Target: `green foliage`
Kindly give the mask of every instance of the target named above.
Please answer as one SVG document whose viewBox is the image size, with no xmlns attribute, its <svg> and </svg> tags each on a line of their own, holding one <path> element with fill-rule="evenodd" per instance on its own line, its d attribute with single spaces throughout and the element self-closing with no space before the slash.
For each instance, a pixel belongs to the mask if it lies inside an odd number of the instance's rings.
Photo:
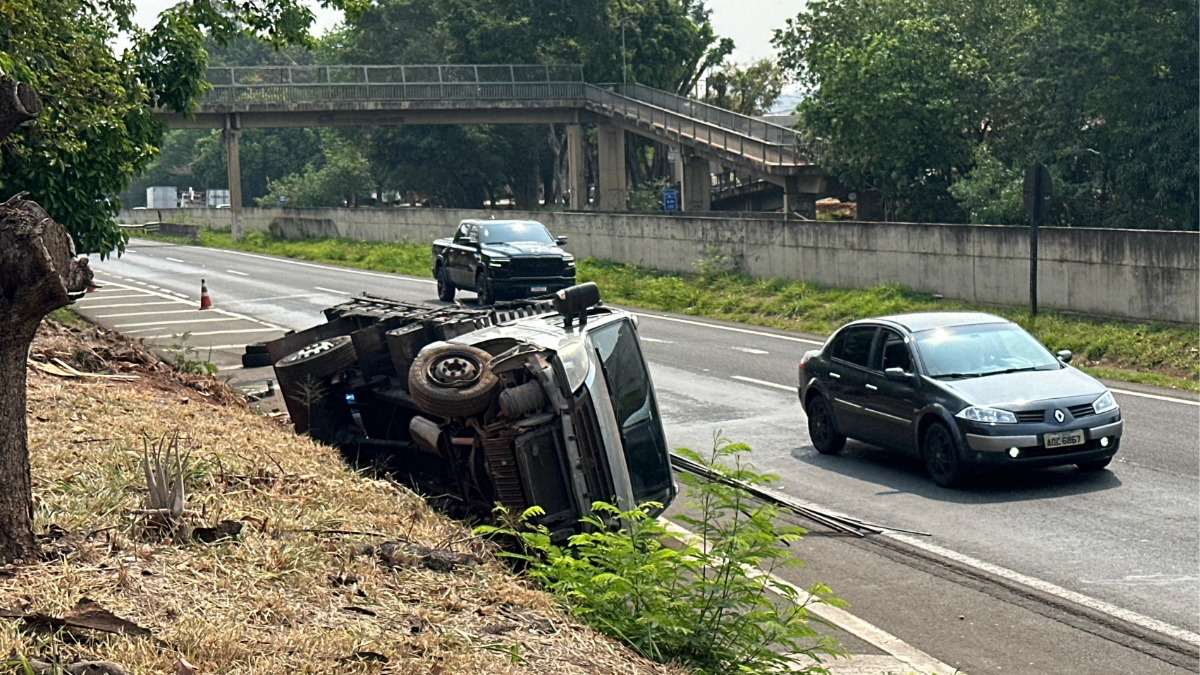
<svg viewBox="0 0 1200 675">
<path fill-rule="evenodd" d="M 644 181 L 631 190 L 629 196 L 629 208 L 633 211 L 661 211 L 663 207 L 662 196 L 664 191 L 671 186 L 669 179 L 664 177 Z"/>
<path fill-rule="evenodd" d="M 207 57 L 203 47 L 205 31 L 219 43 L 239 34 L 263 38 L 275 45 L 306 41 L 312 13 L 301 0 L 217 0 L 213 2 L 181 2 L 161 14 L 158 23 L 148 32 L 134 27 L 131 17 L 134 3 L 119 1 L 95 3 L 84 0 L 0 0 L 4 28 L 0 32 L 0 64 L 38 91 L 45 105 L 40 117 L 8 138 L 0 150 L 0 192 L 26 191 L 72 233 L 78 250 L 106 255 L 125 244 L 113 218 L 119 210 L 118 194 L 155 159 L 166 126 L 152 115 L 154 105 L 187 114 L 207 85 L 203 80 Z M 329 0 L 328 5 L 358 12 L 362 0 Z M 126 37 L 132 46 L 118 57 L 111 44 Z"/>
<path fill-rule="evenodd" d="M 971 223 L 990 224 L 1028 224 L 1028 219 L 1024 211 L 1023 198 L 1023 186 L 1024 172 L 1018 167 L 1007 167 L 990 153 L 986 145 L 978 145 L 973 152 L 974 167 L 965 177 L 949 187 L 949 191 L 966 212 Z"/>
<path fill-rule="evenodd" d="M 761 115 L 771 108 L 781 94 L 786 78 L 784 71 L 777 63 L 769 59 L 761 59 L 744 67 L 729 63 L 725 64 L 714 74 L 707 79 L 705 100 L 715 105 L 746 115 Z"/>
<path fill-rule="evenodd" d="M 783 64 L 810 93 L 799 108 L 803 128 L 827 148 L 823 161 L 842 182 L 862 193 L 876 189 L 882 196 L 887 218 L 944 221 L 961 217 L 960 206 L 974 219 L 991 218 L 1014 223 L 1010 174 L 1040 160 L 1055 178 L 1056 197 L 1052 225 L 1196 229 L 1200 215 L 1198 208 L 1200 36 L 1198 4 L 1181 0 L 1037 0 L 1031 3 L 1008 0 L 816 0 L 774 36 Z M 961 178 L 967 185 L 950 189 Z"/>
<path fill-rule="evenodd" d="M 218 371 L 217 367 L 210 361 L 211 351 L 205 358 L 201 358 L 197 349 L 188 344 L 191 337 L 190 332 L 186 332 L 181 335 L 172 335 L 174 342 L 164 348 L 172 360 L 174 369 L 178 372 L 188 374 L 214 376 Z"/>
<path fill-rule="evenodd" d="M 584 518 L 588 531 L 571 537 L 568 547 L 552 545 L 546 528 L 527 524 L 542 512 L 537 506 L 520 515 L 518 528 L 510 521 L 475 529 L 477 533 L 516 537 L 522 551 L 506 554 L 527 563 L 526 574 L 563 599 L 576 616 L 656 662 L 676 663 L 707 674 L 790 672 L 824 673 L 820 659 L 843 654 L 836 642 L 815 632 L 808 608 L 814 602 L 841 606 L 828 588 L 818 584 L 803 595 L 773 575 L 774 571 L 803 564 L 785 550 L 803 534 L 800 528 L 779 524 L 779 513 L 771 506 L 755 503 L 744 489 L 683 474 L 690 516 L 679 516 L 696 534 L 676 547 L 665 545 L 671 534 L 664 524 L 650 514 L 662 507 L 651 502 L 626 510 L 605 502 L 594 502 L 592 514 Z M 751 485 L 762 485 L 777 479 L 755 473 L 743 458 L 751 449 L 719 437 L 706 457 L 685 449 L 680 453 L 729 478 Z M 795 656 L 808 655 L 813 662 L 806 668 L 794 664 Z"/>
<path fill-rule="evenodd" d="M 309 163 L 302 172 L 290 175 L 268 184 L 268 193 L 257 200 L 260 207 L 278 205 L 280 196 L 286 197 L 288 207 L 332 207 L 341 206 L 345 203 L 354 204 L 357 198 L 370 196 L 372 182 L 369 165 L 358 146 L 339 137 L 336 132 L 326 130 L 321 136 L 322 160 L 319 169 L 315 164 Z"/>
</svg>

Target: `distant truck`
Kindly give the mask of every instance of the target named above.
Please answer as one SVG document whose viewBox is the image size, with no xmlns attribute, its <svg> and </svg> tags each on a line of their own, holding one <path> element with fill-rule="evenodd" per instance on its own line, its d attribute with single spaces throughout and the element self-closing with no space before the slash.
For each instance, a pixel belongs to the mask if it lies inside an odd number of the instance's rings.
<svg viewBox="0 0 1200 675">
<path fill-rule="evenodd" d="M 146 206 L 150 209 L 171 209 L 178 208 L 179 204 L 178 189 L 174 186 L 153 186 L 146 189 Z"/>
<path fill-rule="evenodd" d="M 466 220 L 461 222 L 454 237 L 434 240 L 432 250 L 432 272 L 437 284 L 439 299 L 449 302 L 453 300 L 458 289 L 472 289 L 478 296 L 480 305 L 490 305 L 498 299 L 542 296 L 574 285 L 576 276 L 575 258 L 561 247 L 567 243 L 565 237 L 554 238 L 540 222 L 503 220 Z"/>
<path fill-rule="evenodd" d="M 676 492 L 656 396 L 640 347 L 635 315 L 602 305 L 594 283 L 562 289 L 552 300 L 509 302 L 488 309 L 411 303 L 364 295 L 325 310 L 328 322 L 265 344 L 295 430 L 339 447 L 346 458 L 380 466 L 429 495 L 439 495 L 440 504 L 459 517 L 487 518 L 497 502 L 516 513 L 536 504 L 546 511 L 538 520 L 560 539 L 579 530 L 579 521 L 598 499 L 628 508 L 651 500 L 668 506 Z"/>
</svg>

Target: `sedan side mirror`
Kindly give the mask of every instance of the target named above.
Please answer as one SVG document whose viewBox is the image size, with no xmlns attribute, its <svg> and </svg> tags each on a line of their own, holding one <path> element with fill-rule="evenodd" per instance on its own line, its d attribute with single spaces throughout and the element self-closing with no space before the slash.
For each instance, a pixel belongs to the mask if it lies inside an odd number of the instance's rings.
<svg viewBox="0 0 1200 675">
<path fill-rule="evenodd" d="M 915 379 L 913 374 L 905 371 L 904 369 L 897 367 L 885 369 L 885 378 L 890 381 L 901 382 L 910 382 Z"/>
<path fill-rule="evenodd" d="M 555 238 L 556 245 L 561 246 L 565 245 L 567 242 L 567 237 L 563 236 L 560 236 Z"/>
<path fill-rule="evenodd" d="M 1072 351 L 1068 350 L 1061 350 L 1056 353 L 1057 359 L 1064 363 L 1070 363 L 1073 357 Z"/>
</svg>

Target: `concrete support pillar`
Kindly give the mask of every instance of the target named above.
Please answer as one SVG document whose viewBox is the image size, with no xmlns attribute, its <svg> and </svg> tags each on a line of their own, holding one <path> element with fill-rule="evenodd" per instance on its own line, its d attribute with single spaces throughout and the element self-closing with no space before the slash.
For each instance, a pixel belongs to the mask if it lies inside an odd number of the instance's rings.
<svg viewBox="0 0 1200 675">
<path fill-rule="evenodd" d="M 705 212 L 711 210 L 711 169 L 708 160 L 690 153 L 685 150 L 682 154 L 682 181 L 681 179 L 683 210 L 687 212 Z"/>
<path fill-rule="evenodd" d="M 793 219 L 797 218 L 809 220 L 816 220 L 816 203 L 817 195 L 810 192 L 801 192 L 798 180 L 794 177 L 788 176 L 784 187 L 783 204 L 783 211 L 786 219 Z"/>
<path fill-rule="evenodd" d="M 588 188 L 586 165 L 586 142 L 581 124 L 567 124 L 568 175 L 569 205 L 571 210 L 576 211 L 584 210 L 587 206 Z"/>
<path fill-rule="evenodd" d="M 230 194 L 231 234 L 233 241 L 240 241 L 242 237 L 241 211 L 242 207 L 241 181 L 239 151 L 239 139 L 240 131 L 236 126 L 236 118 L 231 117 L 224 130 L 224 138 L 226 146 L 228 185 Z"/>
<path fill-rule="evenodd" d="M 600 211 L 627 211 L 627 199 L 625 157 L 625 133 L 623 129 L 611 124 L 600 124 L 598 128 L 599 161 L 598 204 Z"/>
</svg>

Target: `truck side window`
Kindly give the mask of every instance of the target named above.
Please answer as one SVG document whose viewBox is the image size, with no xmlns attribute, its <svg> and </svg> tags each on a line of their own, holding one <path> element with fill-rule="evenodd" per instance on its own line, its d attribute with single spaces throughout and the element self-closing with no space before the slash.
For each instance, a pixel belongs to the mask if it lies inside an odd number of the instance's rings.
<svg viewBox="0 0 1200 675">
<path fill-rule="evenodd" d="M 881 346 L 878 370 L 885 371 L 890 368 L 899 368 L 908 373 L 914 372 L 910 353 L 902 336 L 893 331 L 885 330 L 880 339 Z"/>
<path fill-rule="evenodd" d="M 466 241 L 470 227 L 470 223 L 462 223 L 456 235 L 455 239 L 458 241 Z"/>
<path fill-rule="evenodd" d="M 467 235 L 467 240 L 472 243 L 478 243 L 479 239 L 479 229 L 477 225 L 471 225 Z"/>
</svg>

